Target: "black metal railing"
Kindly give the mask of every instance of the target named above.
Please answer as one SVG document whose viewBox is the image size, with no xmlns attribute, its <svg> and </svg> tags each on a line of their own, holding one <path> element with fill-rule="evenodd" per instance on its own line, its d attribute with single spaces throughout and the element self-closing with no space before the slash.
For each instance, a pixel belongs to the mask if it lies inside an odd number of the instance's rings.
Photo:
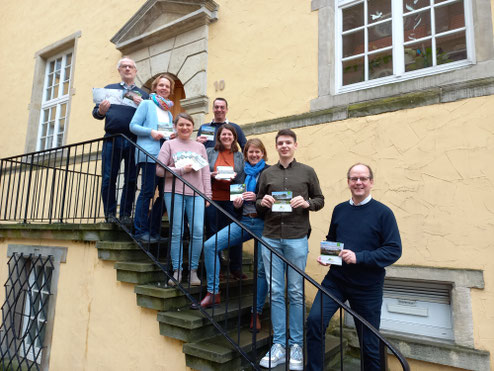
<svg viewBox="0 0 494 371">
<path fill-rule="evenodd" d="M 398 350 L 364 319 L 335 297 L 312 278 L 268 244 L 230 212 L 214 201 L 152 155 L 123 135 L 116 135 L 108 137 L 2 159 L 0 165 L 0 221 L 23 223 L 94 223 L 108 221 L 117 223 L 141 248 L 144 253 L 165 273 L 168 283 L 182 292 L 190 301 L 243 358 L 245 363 L 254 369 L 259 369 L 259 358 L 272 343 L 271 326 L 259 333 L 253 330 L 249 342 L 245 343 L 244 329 L 252 311 L 253 318 L 257 317 L 258 278 L 261 250 L 283 263 L 288 280 L 288 269 L 303 278 L 302 296 L 305 303 L 306 285 L 326 296 L 338 304 L 340 315 L 339 329 L 340 339 L 340 368 L 343 369 L 343 312 L 353 317 L 359 332 L 364 330 L 372 332 L 379 340 L 381 369 L 385 370 L 387 354 L 395 355 L 403 370 L 409 370 L 408 363 Z M 211 236 L 211 240 L 206 242 L 208 252 L 215 258 L 224 246 L 228 250 L 231 246 L 232 227 L 239 231 L 242 240 L 252 239 L 254 243 L 254 270 L 252 277 L 231 276 L 228 263 L 222 268 L 213 263 L 211 284 L 219 283 L 221 303 L 210 308 L 201 307 L 200 302 L 207 292 L 207 271 L 201 264 L 197 266 L 197 252 L 194 240 L 198 228 L 204 231 L 204 207 L 208 204 L 215 212 L 215 218 L 226 220 L 225 238 L 218 238 L 218 234 Z M 162 178 L 155 176 L 155 163 L 162 168 L 165 180 L 163 191 Z M 115 182 L 115 187 L 106 187 L 103 194 L 101 190 L 106 177 Z M 134 151 L 138 154 L 137 171 L 132 171 Z M 170 225 L 164 227 L 161 222 L 166 209 Z M 191 281 L 192 271 L 197 274 L 201 282 Z M 272 301 L 272 290 L 269 291 L 268 310 Z M 362 342 L 360 348 L 360 359 L 364 359 Z M 222 269 L 224 273 L 221 281 L 217 269 Z M 120 168 L 122 161 L 127 165 L 125 171 Z M 327 330 L 322 327 L 321 331 L 323 339 Z M 194 246 L 190 250 L 182 247 L 190 244 Z M 321 356 L 324 362 L 325 353 L 322 349 Z M 288 370 L 288 351 L 285 366 Z M 182 273 L 174 276 L 174 269 Z M 307 316 L 303 305 L 303 319 Z M 201 233 L 201 251 L 204 244 Z M 272 271 L 272 265 L 263 268 Z M 285 303 L 286 314 L 290 310 Z M 365 365 L 361 362 L 362 371 Z M 108 151 L 108 143 L 112 144 Z"/>
</svg>

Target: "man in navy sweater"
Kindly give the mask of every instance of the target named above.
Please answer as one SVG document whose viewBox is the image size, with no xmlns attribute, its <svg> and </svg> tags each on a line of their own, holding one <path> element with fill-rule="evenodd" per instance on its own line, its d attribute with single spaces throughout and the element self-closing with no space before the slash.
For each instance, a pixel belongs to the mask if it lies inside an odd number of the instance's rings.
<svg viewBox="0 0 494 371">
<path fill-rule="evenodd" d="M 242 152 L 247 141 L 245 135 L 239 125 L 229 121 L 226 117 L 226 115 L 228 112 L 228 103 L 225 98 L 217 97 L 213 102 L 213 112 L 214 118 L 210 123 L 204 124 L 199 128 L 197 135 L 197 141 L 204 144 L 206 148 L 214 147 L 215 145 L 216 134 L 219 127 L 226 123 L 230 124 L 234 127 L 237 134 L 237 140 L 242 150 Z M 214 140 L 209 140 L 207 136 L 203 134 L 206 132 L 210 133 L 214 133 Z"/>
<path fill-rule="evenodd" d="M 401 255 L 401 240 L 397 224 L 393 212 L 385 205 L 373 199 L 370 193 L 374 183 L 372 169 L 367 165 L 358 163 L 352 166 L 347 173 L 347 182 L 352 195 L 350 200 L 335 206 L 326 240 L 344 243 L 344 249 L 340 254 L 343 262 L 341 266 L 332 265 L 321 285 L 342 302 L 348 300 L 352 309 L 379 330 L 385 272 L 384 268 L 396 262 Z M 323 370 L 324 350 L 324 334 L 331 318 L 338 309 L 338 305 L 325 295 L 318 291 L 307 320 L 307 343 L 308 355 L 307 370 Z M 363 361 L 365 371 L 380 370 L 379 345 L 377 337 L 370 331 L 364 328 L 363 335 L 357 325 L 358 336 L 363 342 Z M 318 258 L 320 265 L 329 265 L 324 263 Z"/>
<path fill-rule="evenodd" d="M 123 159 L 125 167 L 124 179 L 120 205 L 120 220 L 124 223 L 131 223 L 130 219 L 136 184 L 136 170 L 134 152 L 134 148 L 128 141 L 121 137 L 107 138 L 102 145 L 102 195 L 105 217 L 108 222 L 116 215 L 116 188 L 117 176 Z M 101 120 L 105 119 L 105 137 L 115 134 L 123 134 L 135 142 L 136 136 L 129 131 L 129 124 L 136 110 L 135 107 L 125 105 L 111 104 L 107 99 L 95 106 L 92 113 L 94 118 Z M 134 82 L 137 72 L 135 62 L 128 57 L 124 57 L 117 63 L 117 69 L 122 79 L 121 83 L 111 84 L 104 87 L 108 89 L 114 89 L 128 91 L 136 106 L 144 99 L 148 99 L 148 94 L 137 87 Z"/>
</svg>

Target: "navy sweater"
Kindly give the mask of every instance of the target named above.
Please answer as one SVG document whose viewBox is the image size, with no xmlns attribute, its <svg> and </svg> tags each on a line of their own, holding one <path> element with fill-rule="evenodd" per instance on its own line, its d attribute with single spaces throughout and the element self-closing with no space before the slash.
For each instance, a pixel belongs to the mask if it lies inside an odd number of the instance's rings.
<svg viewBox="0 0 494 371">
<path fill-rule="evenodd" d="M 353 206 L 348 202 L 341 203 L 334 208 L 327 241 L 344 242 L 344 249 L 352 250 L 356 255 L 357 264 L 346 264 L 344 261 L 342 266 L 332 265 L 328 274 L 347 283 L 358 286 L 369 286 L 383 283 L 385 274 L 385 267 L 392 264 L 398 260 L 402 251 L 400 235 L 394 214 L 387 206 L 371 198 L 370 203 L 360 206 Z"/>
<path fill-rule="evenodd" d="M 92 113 L 94 118 L 101 120 L 105 117 L 105 136 L 122 133 L 131 139 L 135 141 L 136 136 L 130 132 L 129 125 L 136 110 L 137 109 L 130 106 L 112 104 L 104 117 L 98 114 L 99 104 L 97 104 L 94 108 Z M 112 89 L 125 90 L 123 86 L 119 83 L 118 83 L 105 86 L 106 89 Z M 136 87 L 131 90 L 141 93 L 143 99 L 148 99 L 149 97 L 146 92 Z"/>
</svg>

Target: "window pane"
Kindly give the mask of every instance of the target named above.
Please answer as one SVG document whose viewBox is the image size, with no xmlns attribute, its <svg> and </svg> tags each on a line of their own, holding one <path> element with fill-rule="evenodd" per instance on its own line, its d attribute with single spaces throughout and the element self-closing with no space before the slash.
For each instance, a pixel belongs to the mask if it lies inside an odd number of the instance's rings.
<svg viewBox="0 0 494 371">
<path fill-rule="evenodd" d="M 437 63 L 438 65 L 466 59 L 467 58 L 466 41 L 465 32 L 459 32 L 461 33 L 451 34 L 443 37 L 439 37 L 436 39 L 436 43 Z"/>
<path fill-rule="evenodd" d="M 368 28 L 368 41 L 369 39 L 368 51 L 370 52 L 374 50 L 381 49 L 392 45 L 392 24 L 390 20 L 389 22 L 385 22 Z"/>
<path fill-rule="evenodd" d="M 421 12 L 404 17 L 404 40 L 405 42 L 422 38 L 431 35 L 431 27 L 430 10 L 426 10 Z"/>
<path fill-rule="evenodd" d="M 71 65 L 72 55 L 72 53 L 68 53 L 66 56 L 66 65 Z"/>
<path fill-rule="evenodd" d="M 343 58 L 359 54 L 364 52 L 364 29 L 356 32 L 349 34 L 343 36 Z"/>
<path fill-rule="evenodd" d="M 357 58 L 352 60 L 343 62 L 343 85 L 346 85 L 364 81 L 364 58 Z"/>
<path fill-rule="evenodd" d="M 404 50 L 405 56 L 405 72 L 426 68 L 432 66 L 432 55 L 431 40 L 426 40 L 421 42 L 413 44 L 407 45 Z"/>
<path fill-rule="evenodd" d="M 391 0 L 368 0 L 368 24 L 375 22 L 391 18 Z"/>
<path fill-rule="evenodd" d="M 343 9 L 343 31 L 351 30 L 352 29 L 363 26 L 364 22 L 364 5 L 365 4 L 361 3 L 354 6 L 347 8 Z"/>
<path fill-rule="evenodd" d="M 60 71 L 57 71 L 55 74 L 55 82 L 53 88 L 53 98 L 58 98 L 58 90 L 60 82 Z"/>
<path fill-rule="evenodd" d="M 49 65 L 49 73 L 53 73 L 55 66 L 55 61 L 51 61 Z"/>
<path fill-rule="evenodd" d="M 464 11 L 463 1 L 459 1 L 454 3 L 447 5 L 435 8 L 436 33 L 440 33 L 464 27 L 465 26 Z"/>
<path fill-rule="evenodd" d="M 406 0 L 404 1 L 403 2 L 403 14 L 408 13 L 412 11 L 418 10 L 428 6 L 430 6 L 430 0 Z"/>
<path fill-rule="evenodd" d="M 57 143 L 56 142 L 55 147 L 59 147 L 62 146 L 63 137 L 63 133 L 59 133 L 61 134 L 58 134 L 56 139 Z"/>
<path fill-rule="evenodd" d="M 392 50 L 388 50 L 388 51 L 371 55 L 368 57 L 369 61 L 369 80 L 383 77 L 388 76 L 393 74 Z"/>
</svg>

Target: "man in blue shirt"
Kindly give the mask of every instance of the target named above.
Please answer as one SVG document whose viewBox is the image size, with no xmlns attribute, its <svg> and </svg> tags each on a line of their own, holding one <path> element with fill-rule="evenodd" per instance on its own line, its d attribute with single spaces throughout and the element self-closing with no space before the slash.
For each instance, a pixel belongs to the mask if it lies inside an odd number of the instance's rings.
<svg viewBox="0 0 494 371">
<path fill-rule="evenodd" d="M 215 146 L 216 133 L 218 128 L 224 124 L 227 123 L 231 125 L 235 128 L 237 135 L 237 140 L 239 144 L 243 151 L 245 145 L 247 141 L 245 135 L 239 125 L 229 121 L 226 117 L 226 115 L 228 112 L 228 102 L 223 98 L 217 97 L 213 102 L 213 111 L 214 119 L 209 123 L 201 125 L 198 131 L 197 136 L 197 141 L 204 144 L 206 148 L 213 147 Z M 213 135 L 213 139 L 208 138 L 205 134 Z"/>
<path fill-rule="evenodd" d="M 123 186 L 120 204 L 120 220 L 124 223 L 131 223 L 130 218 L 136 185 L 136 172 L 134 148 L 128 141 L 121 137 L 107 138 L 103 143 L 102 154 L 102 195 L 105 217 L 108 222 L 116 216 L 116 183 L 122 159 L 125 167 Z M 92 113 L 94 118 L 100 120 L 105 119 L 105 138 L 114 134 L 123 134 L 135 142 L 136 136 L 129 131 L 129 124 L 138 106 L 143 99 L 148 99 L 148 94 L 136 86 L 134 82 L 137 73 L 137 69 L 134 61 L 125 55 L 117 64 L 117 69 L 122 80 L 120 83 L 112 84 L 105 86 L 106 89 L 114 89 L 127 91 L 137 107 L 127 105 L 111 104 L 107 99 L 95 106 Z"/>
<path fill-rule="evenodd" d="M 370 166 L 358 163 L 352 166 L 347 173 L 347 182 L 352 195 L 351 199 L 336 206 L 333 212 L 327 240 L 344 243 L 344 248 L 341 252 L 342 266 L 332 265 L 321 285 L 342 302 L 348 300 L 352 309 L 379 330 L 382 303 L 385 268 L 398 260 L 402 251 L 399 231 L 393 212 L 385 205 L 373 199 L 370 193 L 374 183 L 373 174 Z M 323 370 L 324 348 L 324 334 L 331 318 L 338 309 L 338 305 L 330 298 L 318 291 L 307 320 L 307 370 L 318 371 Z M 363 344 L 363 361 L 365 371 L 380 370 L 379 343 L 377 338 L 371 331 L 364 328 L 362 333 L 357 325 L 358 335 Z M 324 263 L 318 258 L 320 265 L 329 265 Z"/>
</svg>

